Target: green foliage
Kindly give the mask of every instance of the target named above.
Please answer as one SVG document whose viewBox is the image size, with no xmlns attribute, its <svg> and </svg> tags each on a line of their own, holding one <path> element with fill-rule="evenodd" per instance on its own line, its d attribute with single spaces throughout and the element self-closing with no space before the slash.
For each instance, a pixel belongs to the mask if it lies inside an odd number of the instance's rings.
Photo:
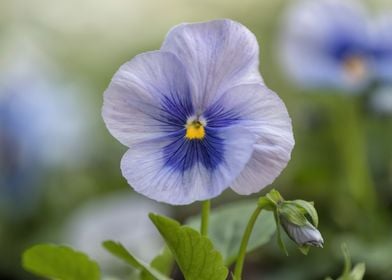
<svg viewBox="0 0 392 280">
<path fill-rule="evenodd" d="M 121 243 L 115 242 L 110 240 L 103 242 L 103 247 L 115 256 L 121 259 L 133 267 L 143 272 L 146 278 L 144 279 L 164 280 L 168 280 L 170 279 L 149 265 L 140 260 L 136 258 L 129 252 L 125 248 Z"/>
<path fill-rule="evenodd" d="M 362 280 L 365 274 L 366 267 L 364 263 L 361 263 L 357 264 L 352 270 L 351 258 L 346 244 L 342 244 L 341 250 L 342 250 L 344 257 L 344 269 L 343 274 L 336 280 Z M 327 280 L 331 280 L 333 279 L 329 277 L 325 279 Z"/>
<path fill-rule="evenodd" d="M 173 256 L 168 248 L 165 246 L 160 254 L 158 255 L 151 261 L 150 266 L 165 275 L 170 275 L 171 270 L 173 266 L 174 262 Z M 146 271 L 142 271 L 141 276 L 141 280 L 154 280 Z"/>
<path fill-rule="evenodd" d="M 276 232 L 277 242 L 279 247 L 286 256 L 288 256 L 288 252 L 282 238 L 282 234 L 281 225 L 279 214 L 277 210 L 274 211 L 274 216 L 276 224 Z"/>
<path fill-rule="evenodd" d="M 284 200 L 283 198 L 277 190 L 273 189 L 272 189 L 265 197 L 271 201 L 274 205 L 277 205 L 283 202 Z"/>
<path fill-rule="evenodd" d="M 212 242 L 206 236 L 201 236 L 199 232 L 187 226 L 182 226 L 176 221 L 169 218 L 153 214 L 148 215 L 166 242 L 181 270 L 186 280 L 225 280 L 228 274 L 228 269 L 224 266 L 222 256 L 218 251 L 214 249 Z"/>
<path fill-rule="evenodd" d="M 249 218 L 252 214 L 256 205 L 257 201 L 253 200 L 243 200 L 243 201 L 226 204 L 222 207 L 218 207 L 212 211 L 210 218 L 209 236 L 216 247 L 222 254 L 225 261 L 226 265 L 232 264 L 236 259 L 240 246 L 241 240 L 248 222 Z M 255 225 L 247 247 L 247 252 L 250 252 L 256 249 L 270 241 L 275 231 L 276 227 L 272 213 L 265 211 L 263 211 L 260 215 Z M 196 229 L 199 228 L 200 222 L 200 217 L 195 217 L 189 220 L 189 224 Z"/>
<path fill-rule="evenodd" d="M 100 280 L 100 272 L 98 264 L 83 253 L 76 251 L 69 247 L 50 244 L 39 244 L 28 249 L 23 253 L 22 262 L 24 269 L 35 274 L 49 279 L 70 280 Z"/>
</svg>

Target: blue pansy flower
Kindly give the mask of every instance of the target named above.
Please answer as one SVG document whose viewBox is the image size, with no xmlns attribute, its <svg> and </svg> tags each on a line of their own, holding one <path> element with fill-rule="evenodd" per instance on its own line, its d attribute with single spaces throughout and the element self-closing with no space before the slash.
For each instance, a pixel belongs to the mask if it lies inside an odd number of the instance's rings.
<svg viewBox="0 0 392 280">
<path fill-rule="evenodd" d="M 137 192 L 156 200 L 172 204 L 186 204 L 215 197 L 230 186 L 235 191 L 240 194 L 248 194 L 256 192 L 272 182 L 281 172 L 289 161 L 294 142 L 290 118 L 284 104 L 279 97 L 265 86 L 258 69 L 259 61 L 259 51 L 255 36 L 245 26 L 230 20 L 214 20 L 209 22 L 178 25 L 169 32 L 160 50 L 140 54 L 122 66 L 114 76 L 104 95 L 103 116 L 105 123 L 112 135 L 129 148 L 121 162 L 122 174 Z"/>
<path fill-rule="evenodd" d="M 356 1 L 324 0 L 318 1 L 303 1 L 292 7 L 286 14 L 280 43 L 281 51 L 281 57 L 284 68 L 291 77 L 301 85 L 307 87 L 322 87 L 342 89 L 354 92 L 364 88 L 372 81 L 392 78 L 392 36 L 390 31 L 392 26 L 390 18 L 378 21 L 377 19 L 371 20 L 362 7 Z"/>
</svg>

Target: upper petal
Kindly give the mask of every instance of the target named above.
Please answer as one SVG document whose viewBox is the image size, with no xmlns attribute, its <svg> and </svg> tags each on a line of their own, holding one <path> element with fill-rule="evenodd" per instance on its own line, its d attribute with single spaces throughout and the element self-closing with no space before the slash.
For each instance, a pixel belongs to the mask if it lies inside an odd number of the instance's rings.
<svg viewBox="0 0 392 280">
<path fill-rule="evenodd" d="M 185 125 L 187 116 L 193 114 L 193 106 L 191 100 L 191 94 L 185 69 L 183 65 L 176 56 L 167 52 L 158 51 L 140 54 L 125 64 L 117 71 L 104 95 L 104 103 L 102 111 L 103 118 L 107 127 L 113 136 L 125 145 L 130 146 L 135 143 L 153 139 L 180 129 Z"/>
<path fill-rule="evenodd" d="M 291 152 L 294 146 L 294 139 L 292 129 L 291 120 L 284 104 L 277 94 L 265 87 L 259 86 L 257 91 L 259 98 L 254 98 L 253 103 L 249 105 L 249 110 L 244 117 L 244 121 L 239 123 L 255 133 L 258 138 L 251 158 L 241 173 L 231 185 L 232 189 L 240 194 L 249 194 L 257 192 L 274 181 L 286 166 L 291 156 Z M 242 86 L 236 90 L 245 90 Z M 252 88 L 256 92 L 256 86 Z"/>
<path fill-rule="evenodd" d="M 239 127 L 232 127 L 223 129 L 214 129 L 213 133 L 213 137 L 223 141 L 218 145 L 222 145 L 221 150 L 222 154 L 217 163 L 211 161 L 207 158 L 201 159 L 197 157 L 202 156 L 215 156 L 214 151 L 209 151 L 210 154 L 200 153 L 196 155 L 190 155 L 196 151 L 188 149 L 181 151 L 181 158 L 174 153 L 181 147 L 174 148 L 170 154 L 165 147 L 173 143 L 173 139 L 166 137 L 160 139 L 156 141 L 145 142 L 130 149 L 124 156 L 121 163 L 121 167 L 123 175 L 134 190 L 152 199 L 176 205 L 183 204 L 188 204 L 196 201 L 209 199 L 217 196 L 231 184 L 241 171 L 249 160 L 252 153 L 255 140 L 254 134 L 243 128 Z M 177 162 L 172 162 L 170 157 L 176 158 Z M 181 139 L 185 142 L 190 140 Z M 213 145 L 208 148 L 214 149 Z M 183 156 L 184 160 L 180 160 Z"/>
<path fill-rule="evenodd" d="M 169 32 L 160 50 L 171 52 L 177 56 L 185 66 L 188 73 L 191 84 L 195 94 L 194 98 L 197 109 L 205 108 L 210 99 L 216 94 L 220 94 L 230 88 L 237 85 L 246 83 L 263 82 L 258 69 L 259 61 L 259 50 L 256 38 L 247 28 L 236 22 L 225 19 L 199 23 L 187 24 L 182 24 L 175 27 Z"/>
</svg>

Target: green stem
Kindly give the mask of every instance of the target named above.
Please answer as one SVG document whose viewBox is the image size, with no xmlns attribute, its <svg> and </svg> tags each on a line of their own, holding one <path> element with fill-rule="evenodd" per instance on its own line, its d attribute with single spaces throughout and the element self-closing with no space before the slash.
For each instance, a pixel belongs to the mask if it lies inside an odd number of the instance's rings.
<svg viewBox="0 0 392 280">
<path fill-rule="evenodd" d="M 257 219 L 262 209 L 259 205 L 257 207 L 249 220 L 243 236 L 242 239 L 234 271 L 234 279 L 237 280 L 241 280 L 243 268 L 244 263 L 246 254 L 247 246 L 252 232 Z"/>
<path fill-rule="evenodd" d="M 210 209 L 211 205 L 211 201 L 209 200 L 207 200 L 202 202 L 202 206 L 201 221 L 201 225 L 200 232 L 202 236 L 207 236 L 208 234 L 208 228 Z"/>
<path fill-rule="evenodd" d="M 346 168 L 347 186 L 349 192 L 361 208 L 371 212 L 375 210 L 377 203 L 377 197 L 373 180 L 368 163 L 366 148 L 365 134 L 363 128 L 363 124 L 364 120 L 361 118 L 359 110 L 360 106 L 359 100 L 350 98 L 341 103 L 339 119 L 337 122 L 339 131 L 337 136 L 341 144 L 341 148 L 340 152 Z"/>
</svg>

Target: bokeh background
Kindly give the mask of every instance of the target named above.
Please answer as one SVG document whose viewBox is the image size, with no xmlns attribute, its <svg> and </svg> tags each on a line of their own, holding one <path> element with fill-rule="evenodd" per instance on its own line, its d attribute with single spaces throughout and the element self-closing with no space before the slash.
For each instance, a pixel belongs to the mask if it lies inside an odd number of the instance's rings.
<svg viewBox="0 0 392 280">
<path fill-rule="evenodd" d="M 261 72 L 267 85 L 279 94 L 286 104 L 292 118 L 296 143 L 289 165 L 273 185 L 288 199 L 299 198 L 314 201 L 320 215 L 320 227 L 325 239 L 325 249 L 312 250 L 309 256 L 303 256 L 291 246 L 289 258 L 283 255 L 274 242 L 251 254 L 247 260 L 245 279 L 295 280 L 322 279 L 328 275 L 337 276 L 342 269 L 341 242 L 347 242 L 354 262 L 365 261 L 367 266 L 366 279 L 392 279 L 392 118 L 387 109 L 392 109 L 392 97 L 383 98 L 378 107 L 366 99 L 332 90 L 305 89 L 294 83 L 283 69 L 279 49 L 279 44 L 285 12 L 296 1 L 282 0 L 197 0 L 67 0 L 1 0 L 0 6 L 0 279 L 36 279 L 21 269 L 20 256 L 22 251 L 36 242 L 53 242 L 70 244 L 96 258 L 107 273 L 128 274 L 127 270 L 100 249 L 100 242 L 108 238 L 120 240 L 136 254 L 147 260 L 159 250 L 162 244 L 147 218 L 148 211 L 170 215 L 183 221 L 200 210 L 198 203 L 187 206 L 173 207 L 153 202 L 135 194 L 122 177 L 119 166 L 120 158 L 127 149 L 108 134 L 101 117 L 102 95 L 112 76 L 121 64 L 141 52 L 158 49 L 167 31 L 175 24 L 221 18 L 231 18 L 242 23 L 255 33 L 260 45 Z M 392 2 L 388 0 L 362 1 L 371 14 L 392 9 Z M 229 191 L 213 201 L 214 206 L 243 198 Z M 384 88 L 384 96 L 392 96 L 392 89 Z"/>
</svg>

